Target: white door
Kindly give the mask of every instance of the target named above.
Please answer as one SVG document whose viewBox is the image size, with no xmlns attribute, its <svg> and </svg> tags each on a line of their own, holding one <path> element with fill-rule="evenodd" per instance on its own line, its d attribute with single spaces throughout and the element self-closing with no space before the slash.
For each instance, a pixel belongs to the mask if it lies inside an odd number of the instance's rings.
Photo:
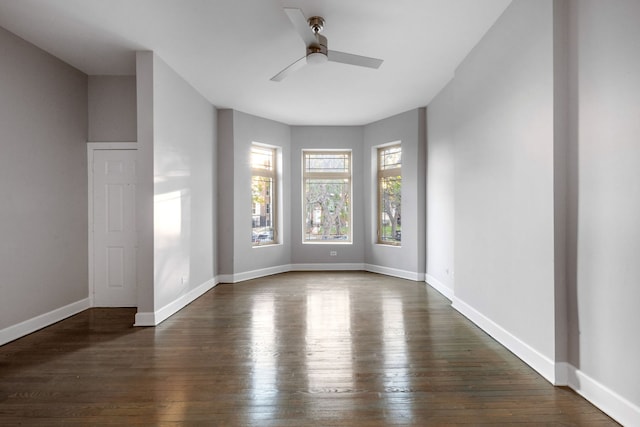
<svg viewBox="0 0 640 427">
<path fill-rule="evenodd" d="M 93 278 L 94 307 L 137 307 L 136 270 L 136 253 L 137 249 L 135 185 L 136 181 L 136 150 L 95 150 L 93 156 Z"/>
</svg>

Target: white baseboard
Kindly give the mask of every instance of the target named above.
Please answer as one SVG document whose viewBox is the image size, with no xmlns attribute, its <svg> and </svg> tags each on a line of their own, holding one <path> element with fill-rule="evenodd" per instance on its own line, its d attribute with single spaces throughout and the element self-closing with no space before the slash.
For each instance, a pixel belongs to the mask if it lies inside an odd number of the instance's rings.
<svg viewBox="0 0 640 427">
<path fill-rule="evenodd" d="M 364 264 L 364 270 L 389 276 L 410 280 L 415 281 L 424 281 L 425 277 L 424 273 L 414 272 L 398 269 L 383 266 L 368 264 Z"/>
<path fill-rule="evenodd" d="M 155 312 L 137 312 L 135 316 L 134 327 L 156 326 L 159 322 L 154 319 L 156 319 Z"/>
<path fill-rule="evenodd" d="M 446 285 L 441 282 L 431 275 L 427 274 L 425 282 L 440 293 L 446 298 L 452 301 L 454 297 L 454 293 L 453 289 Z"/>
<path fill-rule="evenodd" d="M 221 274 L 217 276 L 217 282 L 220 283 L 233 283 L 234 275 L 232 274 Z"/>
<path fill-rule="evenodd" d="M 572 366 L 566 362 L 556 362 L 555 367 L 555 379 L 554 386 L 569 386 L 569 372 Z"/>
<path fill-rule="evenodd" d="M 535 370 L 552 384 L 555 384 L 555 380 L 556 370 L 554 361 L 539 352 L 533 348 L 469 305 L 458 298 L 454 296 L 452 303 L 452 307 L 469 319 L 514 354 Z"/>
<path fill-rule="evenodd" d="M 587 400 L 624 426 L 640 426 L 640 408 L 602 384 L 568 363 L 563 363 L 567 369 L 568 381 L 568 385 Z"/>
<path fill-rule="evenodd" d="M 89 297 L 85 299 L 75 302 L 51 311 L 0 330 L 0 345 L 3 345 L 60 321 L 85 310 L 91 307 Z"/>
<path fill-rule="evenodd" d="M 229 275 L 231 280 L 224 283 L 235 283 L 258 278 L 267 276 L 286 272 L 291 271 L 291 265 L 280 265 L 282 266 L 277 266 L 260 269 Z"/>
<path fill-rule="evenodd" d="M 177 312 L 214 287 L 219 283 L 216 279 L 211 279 L 206 282 L 193 289 L 165 306 L 154 312 L 140 312 L 136 313 L 134 326 L 156 326 Z"/>
<path fill-rule="evenodd" d="M 218 275 L 219 283 L 236 283 L 261 277 L 293 271 L 367 271 L 410 280 L 415 281 L 424 281 L 424 274 L 420 273 L 363 263 L 303 263 L 299 264 L 291 264 L 272 267 L 233 274 Z"/>
<path fill-rule="evenodd" d="M 363 263 L 305 263 L 301 264 L 291 264 L 291 271 L 358 271 L 365 270 Z"/>
</svg>

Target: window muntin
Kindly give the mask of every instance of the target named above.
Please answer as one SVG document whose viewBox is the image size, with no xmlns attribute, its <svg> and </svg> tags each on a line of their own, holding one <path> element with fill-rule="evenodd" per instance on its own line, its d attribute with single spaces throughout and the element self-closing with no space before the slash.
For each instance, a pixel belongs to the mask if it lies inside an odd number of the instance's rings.
<svg viewBox="0 0 640 427">
<path fill-rule="evenodd" d="M 303 151 L 303 243 L 335 243 L 339 242 L 350 243 L 352 239 L 351 184 L 352 176 L 351 151 Z"/>
<path fill-rule="evenodd" d="M 274 148 L 253 144 L 251 148 L 251 168 L 252 172 L 251 183 L 252 205 L 252 245 L 257 246 L 277 243 L 278 238 L 276 224 L 277 224 L 276 209 L 276 180 L 277 176 L 276 157 L 277 150 Z"/>
<path fill-rule="evenodd" d="M 377 230 L 378 243 L 397 246 L 401 245 L 401 207 L 402 185 L 402 155 L 401 144 L 378 148 L 377 153 L 377 190 L 378 195 Z"/>
</svg>

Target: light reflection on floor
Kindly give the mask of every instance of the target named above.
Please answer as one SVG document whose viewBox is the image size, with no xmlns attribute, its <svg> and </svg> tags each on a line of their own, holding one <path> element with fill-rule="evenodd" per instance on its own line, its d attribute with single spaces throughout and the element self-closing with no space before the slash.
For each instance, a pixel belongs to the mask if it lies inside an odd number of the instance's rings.
<svg viewBox="0 0 640 427">
<path fill-rule="evenodd" d="M 307 289 L 306 300 L 302 308 L 304 325 L 289 325 L 285 331 L 304 334 L 305 347 L 301 359 L 300 371 L 294 367 L 290 372 L 279 367 L 279 351 L 287 351 L 278 348 L 278 332 L 287 321 L 287 313 L 277 313 L 278 301 L 274 300 L 274 294 L 262 294 L 253 300 L 251 316 L 251 361 L 250 382 L 252 407 L 260 409 L 251 412 L 251 420 L 256 423 L 265 422 L 277 415 L 273 412 L 278 406 L 278 399 L 284 390 L 278 390 L 279 384 L 287 383 L 285 375 L 306 375 L 306 388 L 297 389 L 302 396 L 297 402 L 303 406 L 291 410 L 318 412 L 330 411 L 334 403 L 327 396 L 341 399 L 343 414 L 356 410 L 357 400 L 352 396 L 372 390 L 357 390 L 357 366 L 354 358 L 352 321 L 355 313 L 349 288 L 313 288 Z M 402 423 L 410 423 L 413 419 L 413 408 L 407 391 L 411 391 L 408 354 L 407 335 L 405 325 L 403 301 L 394 294 L 384 293 L 379 298 L 380 307 L 370 320 L 382 331 L 382 348 L 380 353 L 367 355 L 367 357 L 381 358 L 382 373 L 379 385 L 384 392 L 379 398 L 385 399 L 385 420 Z"/>
<path fill-rule="evenodd" d="M 351 301 L 349 289 L 311 289 L 307 297 L 306 316 L 306 371 L 308 375 L 308 391 L 312 393 L 343 392 L 353 390 L 353 376 L 352 343 L 351 334 Z M 340 377 L 335 373 L 340 372 Z"/>
<path fill-rule="evenodd" d="M 385 378 L 384 387 L 386 396 L 392 396 L 391 398 L 396 400 L 394 404 L 386 405 L 386 416 L 394 422 L 410 422 L 412 417 L 412 403 L 406 391 L 410 391 L 411 384 L 406 381 L 410 377 L 408 369 L 407 341 L 403 312 L 403 302 L 399 298 L 389 297 L 382 297 L 382 315 L 383 343 Z M 398 400 L 406 400 L 406 404 L 399 404 Z"/>
<path fill-rule="evenodd" d="M 253 302 L 251 318 L 251 348 L 253 365 L 251 375 L 251 389 L 250 397 L 253 407 L 262 409 L 258 411 L 251 411 L 254 422 L 264 421 L 272 419 L 276 408 L 276 401 L 278 397 L 277 382 L 277 375 L 278 369 L 277 365 L 276 332 L 274 298 L 273 294 L 266 294 L 256 298 Z"/>
</svg>

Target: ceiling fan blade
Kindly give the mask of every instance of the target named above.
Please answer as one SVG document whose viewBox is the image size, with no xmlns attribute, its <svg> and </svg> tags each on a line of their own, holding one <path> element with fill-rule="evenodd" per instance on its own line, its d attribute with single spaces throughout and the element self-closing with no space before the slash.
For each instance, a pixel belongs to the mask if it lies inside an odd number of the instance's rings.
<svg viewBox="0 0 640 427">
<path fill-rule="evenodd" d="M 285 12 L 289 18 L 297 32 L 304 41 L 306 46 L 316 43 L 316 39 L 313 33 L 310 28 L 306 18 L 301 10 L 296 8 L 284 8 Z"/>
<path fill-rule="evenodd" d="M 306 56 L 304 56 L 287 67 L 274 76 L 270 79 L 271 81 L 280 82 L 290 74 L 296 71 L 306 65 Z"/>
<path fill-rule="evenodd" d="M 377 69 L 384 61 L 380 59 L 373 58 L 357 55 L 336 51 L 330 50 L 328 53 L 328 60 L 330 61 L 365 67 Z"/>
</svg>

